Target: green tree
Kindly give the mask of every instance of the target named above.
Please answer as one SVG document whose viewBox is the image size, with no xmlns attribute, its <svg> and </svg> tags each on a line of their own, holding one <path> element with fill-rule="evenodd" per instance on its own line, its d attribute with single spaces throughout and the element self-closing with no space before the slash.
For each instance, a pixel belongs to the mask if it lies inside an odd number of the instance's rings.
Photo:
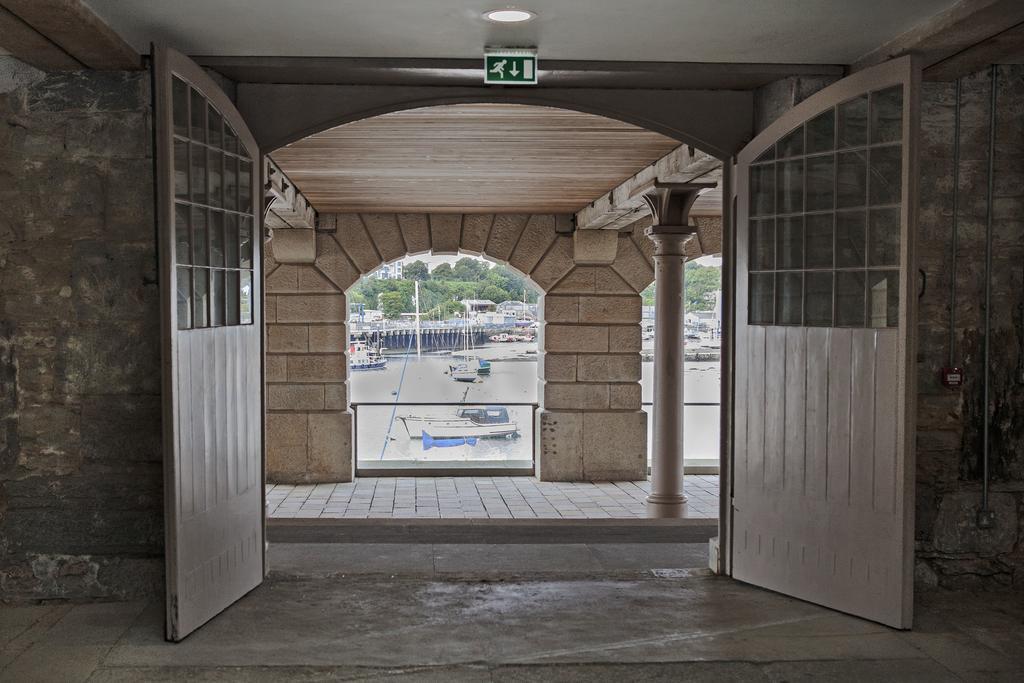
<svg viewBox="0 0 1024 683">
<path fill-rule="evenodd" d="M 430 273 L 430 278 L 433 280 L 453 280 L 452 268 L 450 264 L 446 263 L 442 263 L 434 268 Z"/>
<path fill-rule="evenodd" d="M 396 291 L 391 291 L 382 293 L 379 298 L 380 307 L 385 317 L 389 319 L 398 319 L 407 309 L 406 303 L 402 294 Z"/>
<path fill-rule="evenodd" d="M 451 268 L 451 275 L 452 279 L 460 281 L 478 281 L 484 278 L 490 269 L 489 264 L 482 260 L 468 257 L 462 257 Z"/>
<path fill-rule="evenodd" d="M 429 271 L 426 264 L 423 261 L 417 260 L 405 265 L 403 269 L 403 276 L 405 279 L 419 281 L 423 282 L 429 279 Z"/>
<path fill-rule="evenodd" d="M 509 293 L 505 290 L 492 284 L 487 284 L 481 289 L 479 297 L 481 299 L 488 300 L 498 303 L 511 299 Z"/>
</svg>

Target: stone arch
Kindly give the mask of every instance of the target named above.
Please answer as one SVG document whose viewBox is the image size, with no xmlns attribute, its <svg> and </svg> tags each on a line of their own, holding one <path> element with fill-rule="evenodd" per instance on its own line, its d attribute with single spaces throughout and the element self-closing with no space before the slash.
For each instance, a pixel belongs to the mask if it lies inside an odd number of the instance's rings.
<svg viewBox="0 0 1024 683">
<path fill-rule="evenodd" d="M 571 216 L 546 214 L 321 214 L 314 242 L 300 249 L 290 230 L 276 230 L 265 252 L 267 344 L 267 480 L 280 483 L 347 481 L 353 476 L 352 420 L 347 387 L 347 290 L 364 275 L 393 260 L 416 253 L 479 254 L 516 269 L 543 291 L 538 371 L 540 407 L 535 427 L 537 475 L 547 481 L 642 479 L 646 477 L 646 414 L 640 409 L 641 292 L 655 277 L 650 249 L 639 225 L 628 231 L 599 234 L 600 249 L 571 231 Z"/>
</svg>

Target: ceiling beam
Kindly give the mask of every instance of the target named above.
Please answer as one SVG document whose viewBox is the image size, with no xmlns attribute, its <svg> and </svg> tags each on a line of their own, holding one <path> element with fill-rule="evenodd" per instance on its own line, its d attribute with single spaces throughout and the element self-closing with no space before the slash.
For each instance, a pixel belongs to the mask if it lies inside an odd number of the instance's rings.
<svg viewBox="0 0 1024 683">
<path fill-rule="evenodd" d="M 1021 23 L 928 68 L 924 74 L 926 79 L 937 81 L 951 81 L 968 74 L 977 72 L 992 64 L 1020 63 L 1024 62 L 1024 23 Z"/>
<path fill-rule="evenodd" d="M 926 79 L 935 78 L 929 69 L 1024 22 L 1024 3 L 1019 0 L 962 0 L 957 4 L 945 11 L 935 15 L 912 29 L 880 46 L 851 65 L 851 71 L 857 71 L 892 58 L 913 52 L 921 57 Z M 953 76 L 964 75 L 967 71 Z M 947 66 L 945 73 L 951 72 Z"/>
<path fill-rule="evenodd" d="M 100 70 L 137 70 L 142 68 L 141 56 L 80 0 L 0 0 L 0 6 L 13 14 L 80 64 L 73 67 L 67 66 L 60 68 L 79 68 L 83 65 L 88 68 Z M 18 56 L 10 46 L 4 45 L 6 49 Z M 7 42 L 7 36 L 4 32 L 2 41 Z"/>
<path fill-rule="evenodd" d="M 650 214 L 650 209 L 643 197 L 643 191 L 657 183 L 686 183 L 700 180 L 706 182 L 719 182 L 721 175 L 721 161 L 712 156 L 683 144 L 654 163 L 646 167 L 576 213 L 576 226 L 580 229 L 621 229 Z M 709 190 L 699 197 L 690 213 L 694 215 L 720 215 L 720 191 Z"/>
<path fill-rule="evenodd" d="M 475 86 L 483 84 L 483 59 L 289 57 L 196 56 L 196 61 L 239 83 L 260 83 L 341 85 Z M 541 86 L 575 88 L 669 89 L 723 89 L 748 90 L 788 76 L 843 76 L 846 68 L 840 65 L 622 62 L 565 60 L 540 60 Z"/>
<path fill-rule="evenodd" d="M 14 14 L 0 6 L 0 36 L 2 36 L 2 48 L 18 59 L 37 68 L 47 71 L 56 70 L 73 70 L 83 68 L 83 65 Z"/>
</svg>

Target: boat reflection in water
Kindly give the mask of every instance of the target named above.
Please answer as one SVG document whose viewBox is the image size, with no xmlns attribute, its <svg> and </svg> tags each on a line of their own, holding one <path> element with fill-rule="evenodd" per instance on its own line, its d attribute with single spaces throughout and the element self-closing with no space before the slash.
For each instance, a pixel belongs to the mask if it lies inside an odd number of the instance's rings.
<svg viewBox="0 0 1024 683">
<path fill-rule="evenodd" d="M 453 417 L 428 417 L 411 415 L 399 416 L 410 438 L 425 438 L 429 437 L 433 440 L 465 439 L 468 445 L 473 445 L 468 439 L 489 438 L 516 438 L 520 435 L 518 425 L 510 419 L 506 406 L 491 406 L 481 407 L 468 407 L 458 408 Z"/>
</svg>

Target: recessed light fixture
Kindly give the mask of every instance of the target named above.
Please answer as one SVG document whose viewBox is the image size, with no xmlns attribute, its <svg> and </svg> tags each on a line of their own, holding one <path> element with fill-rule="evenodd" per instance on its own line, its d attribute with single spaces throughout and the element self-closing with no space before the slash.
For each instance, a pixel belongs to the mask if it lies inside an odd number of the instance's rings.
<svg viewBox="0 0 1024 683">
<path fill-rule="evenodd" d="M 497 9 L 486 12 L 483 16 L 488 20 L 500 23 L 521 23 L 531 20 L 536 17 L 536 13 L 528 10 L 509 8 Z"/>
</svg>

